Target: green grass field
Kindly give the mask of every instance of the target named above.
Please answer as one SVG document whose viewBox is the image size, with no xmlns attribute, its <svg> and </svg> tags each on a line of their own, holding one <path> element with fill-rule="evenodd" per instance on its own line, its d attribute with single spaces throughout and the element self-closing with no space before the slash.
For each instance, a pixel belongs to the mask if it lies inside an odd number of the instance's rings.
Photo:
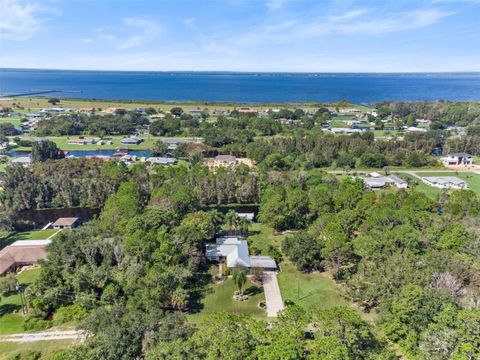
<svg viewBox="0 0 480 360">
<path fill-rule="evenodd" d="M 326 309 L 337 306 L 347 305 L 347 302 L 340 296 L 337 284 L 325 273 L 314 272 L 312 273 L 303 273 L 297 270 L 293 264 L 285 260 L 281 266 L 281 271 L 278 276 L 278 279 L 282 295 L 284 301 L 289 300 L 303 307 L 306 311 L 311 312 L 317 310 Z"/>
<path fill-rule="evenodd" d="M 0 234 L 0 249 L 16 241 L 21 240 L 45 240 L 59 231 L 55 229 L 48 229 L 46 230 L 40 230 L 21 232 L 10 233 L 6 233 Z"/>
<path fill-rule="evenodd" d="M 71 340 L 51 340 L 47 341 L 42 341 L 23 343 L 4 342 L 0 342 L 0 360 L 21 359 L 38 359 L 33 357 L 16 357 L 20 352 L 25 354 L 29 352 L 36 351 L 41 352 L 40 360 L 47 359 L 53 355 L 58 351 L 68 348 L 74 345 L 75 342 Z"/>
<path fill-rule="evenodd" d="M 249 294 L 249 299 L 245 301 L 238 301 L 233 299 L 233 295 L 236 287 L 232 278 L 228 278 L 223 282 L 219 284 L 212 284 L 208 285 L 205 296 L 200 303 L 201 308 L 199 312 L 189 314 L 188 317 L 192 322 L 197 322 L 202 320 L 208 314 L 219 312 L 225 312 L 233 314 L 248 314 L 258 318 L 266 317 L 266 311 L 258 307 L 259 303 L 264 300 L 264 296 L 263 289 L 253 284 L 249 280 L 245 285 L 244 290 L 246 294 Z"/>
<path fill-rule="evenodd" d="M 272 228 L 267 225 L 259 223 L 253 223 L 249 229 L 250 235 L 247 239 L 249 244 L 249 246 L 253 246 L 260 250 L 261 254 L 265 254 L 267 249 L 270 244 L 280 250 L 282 241 L 285 236 L 281 234 L 277 235 L 274 232 Z"/>
<path fill-rule="evenodd" d="M 7 296 L 3 296 L 0 302 L 0 334 L 6 334 L 19 333 L 23 332 L 23 325 L 24 319 L 21 314 L 21 301 L 18 293 L 14 293 Z M 40 273 L 40 269 L 29 269 L 31 270 L 26 270 L 17 276 L 18 282 L 23 285 L 29 285 L 39 277 Z"/>
</svg>

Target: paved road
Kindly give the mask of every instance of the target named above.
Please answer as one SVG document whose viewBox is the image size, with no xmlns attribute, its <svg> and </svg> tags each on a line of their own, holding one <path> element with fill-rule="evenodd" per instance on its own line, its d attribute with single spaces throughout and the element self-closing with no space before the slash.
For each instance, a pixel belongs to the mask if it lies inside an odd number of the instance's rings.
<svg viewBox="0 0 480 360">
<path fill-rule="evenodd" d="M 63 340 L 67 339 L 83 341 L 86 337 L 84 333 L 79 331 L 73 330 L 62 330 L 64 331 L 57 330 L 52 331 L 48 331 L 36 333 L 25 333 L 6 335 L 0 335 L 0 342 L 16 342 L 20 343 L 27 342 L 32 342 L 50 340 Z"/>
<path fill-rule="evenodd" d="M 263 274 L 263 285 L 265 296 L 267 311 L 267 315 L 270 317 L 276 317 L 279 312 L 284 309 L 284 306 L 280 290 L 277 279 L 277 275 L 276 272 L 266 271 Z"/>
</svg>

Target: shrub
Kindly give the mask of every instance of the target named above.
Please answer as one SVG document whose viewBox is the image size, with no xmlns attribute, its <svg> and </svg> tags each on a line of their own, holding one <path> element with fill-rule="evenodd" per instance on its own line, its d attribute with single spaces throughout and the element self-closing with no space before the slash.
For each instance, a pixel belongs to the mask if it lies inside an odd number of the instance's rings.
<svg viewBox="0 0 480 360">
<path fill-rule="evenodd" d="M 59 325 L 68 322 L 74 321 L 78 321 L 86 317 L 88 311 L 82 307 L 78 305 L 71 305 L 69 306 L 63 306 L 58 309 L 53 316 L 53 325 Z"/>
<path fill-rule="evenodd" d="M 26 350 L 24 351 L 19 351 L 8 357 L 8 360 L 35 360 L 40 359 L 41 355 L 41 351 L 31 350 Z"/>
<path fill-rule="evenodd" d="M 43 330 L 48 328 L 51 326 L 51 322 L 46 320 L 41 319 L 37 318 L 31 317 L 26 319 L 23 325 L 24 330 L 27 331 L 34 331 Z"/>
</svg>

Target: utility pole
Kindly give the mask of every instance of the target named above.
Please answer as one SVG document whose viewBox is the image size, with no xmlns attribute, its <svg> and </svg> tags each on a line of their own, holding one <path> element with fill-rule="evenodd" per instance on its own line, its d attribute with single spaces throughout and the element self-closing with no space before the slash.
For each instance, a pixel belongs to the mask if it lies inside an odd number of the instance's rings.
<svg viewBox="0 0 480 360">
<path fill-rule="evenodd" d="M 22 315 L 25 316 L 26 314 L 25 308 L 24 299 L 22 295 L 22 289 L 20 285 L 20 284 L 17 283 L 16 288 L 17 292 L 18 292 L 20 297 L 22 309 Z"/>
</svg>

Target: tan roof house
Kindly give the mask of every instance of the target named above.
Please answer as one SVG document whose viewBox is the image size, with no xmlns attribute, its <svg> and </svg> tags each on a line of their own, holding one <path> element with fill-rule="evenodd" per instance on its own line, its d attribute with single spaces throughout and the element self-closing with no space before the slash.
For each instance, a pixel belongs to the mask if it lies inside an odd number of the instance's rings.
<svg viewBox="0 0 480 360">
<path fill-rule="evenodd" d="M 73 217 L 69 217 L 71 218 L 60 218 L 55 221 L 52 225 L 53 228 L 56 229 L 61 229 L 72 228 L 78 225 L 79 225 L 79 218 Z"/>
</svg>

